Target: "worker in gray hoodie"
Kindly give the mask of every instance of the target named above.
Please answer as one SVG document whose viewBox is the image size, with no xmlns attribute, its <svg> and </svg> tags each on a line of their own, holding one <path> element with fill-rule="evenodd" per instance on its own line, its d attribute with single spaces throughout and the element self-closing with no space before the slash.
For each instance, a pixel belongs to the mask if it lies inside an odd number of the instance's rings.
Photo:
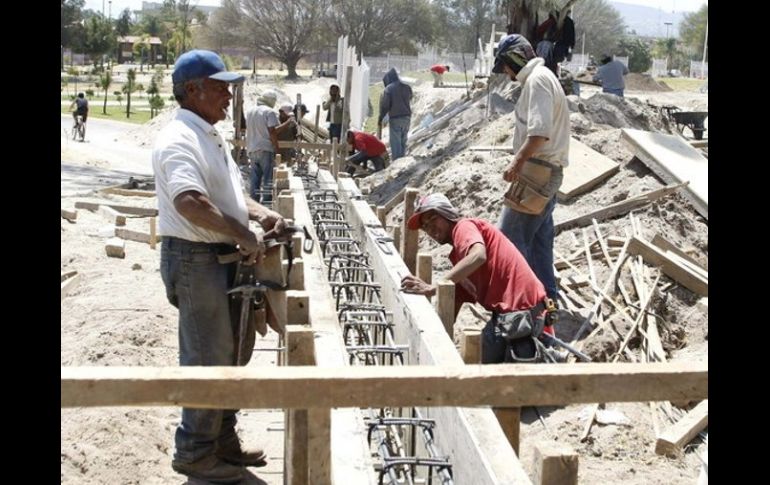
<svg viewBox="0 0 770 485">
<path fill-rule="evenodd" d="M 395 68 L 391 68 L 383 78 L 385 88 L 380 100 L 380 110 L 378 120 L 378 126 L 381 130 L 383 119 L 387 114 L 389 119 L 388 123 L 390 127 L 389 137 L 392 161 L 405 155 L 408 131 L 410 127 L 412 88 L 401 81 Z"/>
</svg>

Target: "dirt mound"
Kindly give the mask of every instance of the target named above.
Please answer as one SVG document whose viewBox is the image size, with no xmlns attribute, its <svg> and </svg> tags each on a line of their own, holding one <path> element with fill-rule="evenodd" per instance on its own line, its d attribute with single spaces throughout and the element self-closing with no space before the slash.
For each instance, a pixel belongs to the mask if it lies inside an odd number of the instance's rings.
<svg viewBox="0 0 770 485">
<path fill-rule="evenodd" d="M 658 83 L 650 74 L 630 73 L 625 76 L 625 81 L 626 89 L 630 90 L 645 91 L 673 91 L 673 89 L 663 83 Z"/>
<path fill-rule="evenodd" d="M 584 101 L 585 117 L 594 123 L 607 127 L 620 128 L 633 128 L 648 131 L 663 132 L 670 133 L 668 120 L 663 116 L 659 110 L 634 98 L 622 98 L 608 93 L 597 93 Z"/>
</svg>

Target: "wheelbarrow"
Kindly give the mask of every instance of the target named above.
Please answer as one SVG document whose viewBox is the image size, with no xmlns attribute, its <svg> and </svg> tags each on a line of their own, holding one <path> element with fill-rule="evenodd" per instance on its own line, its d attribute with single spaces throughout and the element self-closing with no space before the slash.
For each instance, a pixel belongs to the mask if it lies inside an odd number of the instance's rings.
<svg viewBox="0 0 770 485">
<path fill-rule="evenodd" d="M 703 137 L 703 132 L 707 130 L 704 126 L 704 121 L 708 116 L 708 112 L 694 112 L 674 111 L 670 113 L 680 132 L 680 134 L 683 130 L 683 126 L 687 126 L 693 133 L 695 139 L 700 141 Z"/>
</svg>

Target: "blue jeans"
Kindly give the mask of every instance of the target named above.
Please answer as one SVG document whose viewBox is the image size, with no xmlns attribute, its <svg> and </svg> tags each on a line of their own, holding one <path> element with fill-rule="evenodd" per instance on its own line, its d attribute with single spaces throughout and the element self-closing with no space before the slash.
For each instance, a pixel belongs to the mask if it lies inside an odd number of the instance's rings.
<svg viewBox="0 0 770 485">
<path fill-rule="evenodd" d="M 341 138 L 341 131 L 342 125 L 340 124 L 331 124 L 330 123 L 329 128 L 330 143 L 332 142 L 333 138 L 337 138 L 339 142 Z"/>
<path fill-rule="evenodd" d="M 227 294 L 234 276 L 235 264 L 220 264 L 217 260 L 217 253 L 236 251 L 234 247 L 222 244 L 212 244 L 193 242 L 171 237 L 162 237 L 160 270 L 168 301 L 179 310 L 179 362 L 181 366 L 235 366 L 234 332 L 236 323 L 231 319 L 229 298 Z M 182 408 L 182 421 L 175 432 L 175 460 L 190 463 L 214 453 L 216 441 L 234 434 L 237 410 Z"/>
<path fill-rule="evenodd" d="M 272 200 L 272 181 L 275 156 L 274 152 L 260 150 L 248 153 L 251 164 L 250 181 L 251 186 L 250 191 L 251 198 L 257 202 L 262 203 L 270 203 Z"/>
<path fill-rule="evenodd" d="M 357 165 L 361 165 L 363 162 L 363 168 L 367 169 L 367 162 L 370 161 L 374 164 L 374 172 L 379 171 L 384 169 L 384 159 L 380 156 L 372 157 L 368 156 L 364 151 L 360 151 L 346 159 L 351 163 Z M 352 168 L 347 172 L 352 175 L 356 170 Z"/>
<path fill-rule="evenodd" d="M 556 193 L 562 181 L 563 174 L 562 170 L 558 169 L 552 172 L 551 181 L 545 191 L 553 195 L 540 215 L 525 214 L 513 210 L 507 206 L 503 207 L 498 227 L 521 253 L 545 288 L 547 296 L 555 300 L 558 293 L 558 289 L 555 279 L 553 263 L 553 242 L 555 233 L 552 215 L 556 200 Z"/>
<path fill-rule="evenodd" d="M 404 156 L 406 151 L 407 139 L 410 126 L 411 117 L 405 116 L 389 120 L 389 132 L 391 152 L 391 161 L 395 160 Z"/>
<path fill-rule="evenodd" d="M 617 89 L 603 88 L 603 92 L 616 95 L 622 98 L 624 97 L 624 89 Z"/>
</svg>

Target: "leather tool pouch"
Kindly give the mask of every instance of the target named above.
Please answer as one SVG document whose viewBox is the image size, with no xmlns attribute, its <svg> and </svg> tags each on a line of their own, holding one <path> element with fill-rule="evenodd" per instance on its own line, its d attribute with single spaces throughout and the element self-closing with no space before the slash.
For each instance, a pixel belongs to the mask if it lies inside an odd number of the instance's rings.
<svg viewBox="0 0 770 485">
<path fill-rule="evenodd" d="M 513 210 L 523 213 L 535 215 L 542 213 L 553 194 L 548 194 L 545 188 L 551 179 L 551 174 L 552 170 L 550 167 L 532 162 L 529 160 L 524 163 L 517 179 L 513 182 L 504 196 L 504 203 Z"/>
</svg>

